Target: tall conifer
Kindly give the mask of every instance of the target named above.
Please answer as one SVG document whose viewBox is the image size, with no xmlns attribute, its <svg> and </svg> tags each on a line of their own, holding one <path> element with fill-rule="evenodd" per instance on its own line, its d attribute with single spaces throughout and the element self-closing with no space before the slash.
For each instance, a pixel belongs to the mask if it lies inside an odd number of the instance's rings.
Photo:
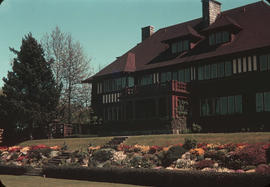
<svg viewBox="0 0 270 187">
<path fill-rule="evenodd" d="M 7 119 L 15 120 L 16 128 L 26 131 L 30 137 L 35 136 L 39 138 L 40 134 L 32 134 L 34 129 L 39 129 L 39 133 L 44 131 L 47 124 L 54 119 L 54 115 L 58 104 L 60 93 L 60 88 L 57 87 L 51 70 L 50 63 L 45 60 L 43 50 L 40 44 L 33 38 L 31 33 L 22 39 L 22 44 L 19 51 L 11 48 L 10 49 L 16 56 L 13 61 L 12 67 L 12 71 L 8 72 L 7 78 L 3 78 L 4 83 L 3 92 L 4 96 L 2 96 L 2 105 L 9 111 Z"/>
</svg>

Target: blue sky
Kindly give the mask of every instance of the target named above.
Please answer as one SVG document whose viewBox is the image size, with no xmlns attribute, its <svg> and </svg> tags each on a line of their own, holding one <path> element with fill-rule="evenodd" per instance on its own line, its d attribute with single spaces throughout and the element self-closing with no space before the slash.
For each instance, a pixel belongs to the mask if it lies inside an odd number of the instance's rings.
<svg viewBox="0 0 270 187">
<path fill-rule="evenodd" d="M 0 7 L 0 87 L 3 86 L 2 78 L 7 76 L 7 72 L 11 70 L 10 62 L 14 56 L 9 50 L 9 46 L 19 50 L 23 36 L 30 32 L 39 41 L 45 33 L 49 33 L 58 25 L 63 32 L 70 33 L 74 39 L 80 42 L 84 48 L 86 54 L 92 58 L 91 65 L 97 72 L 99 67 L 103 67 L 115 60 L 115 58 L 121 55 L 141 41 L 141 28 L 145 26 L 153 25 L 156 31 L 161 28 L 201 17 L 201 0 L 5 0 Z M 222 4 L 222 10 L 226 10 L 258 1 L 259 0 L 219 0 Z"/>
</svg>

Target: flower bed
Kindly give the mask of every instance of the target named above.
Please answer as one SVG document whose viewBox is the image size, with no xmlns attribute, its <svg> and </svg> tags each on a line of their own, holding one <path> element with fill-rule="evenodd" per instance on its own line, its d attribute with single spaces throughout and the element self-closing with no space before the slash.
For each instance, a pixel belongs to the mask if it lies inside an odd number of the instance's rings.
<svg viewBox="0 0 270 187">
<path fill-rule="evenodd" d="M 270 144 L 265 143 L 249 144 L 214 144 L 200 143 L 198 144 L 193 141 L 187 140 L 184 145 L 182 144 L 172 145 L 167 147 L 136 145 L 132 146 L 123 144 L 113 148 L 103 148 L 99 146 L 94 147 L 90 146 L 86 152 L 82 152 L 77 151 L 69 153 L 57 146 L 51 147 L 44 145 L 39 145 L 28 147 L 21 147 L 17 146 L 9 147 L 0 147 L 0 164 L 22 166 L 30 166 L 36 168 L 41 168 L 44 166 L 52 165 L 63 166 L 77 166 L 103 168 L 142 168 L 157 169 L 180 170 L 195 170 L 216 172 L 239 173 L 253 173 L 255 172 L 264 174 L 266 173 L 270 174 Z"/>
</svg>

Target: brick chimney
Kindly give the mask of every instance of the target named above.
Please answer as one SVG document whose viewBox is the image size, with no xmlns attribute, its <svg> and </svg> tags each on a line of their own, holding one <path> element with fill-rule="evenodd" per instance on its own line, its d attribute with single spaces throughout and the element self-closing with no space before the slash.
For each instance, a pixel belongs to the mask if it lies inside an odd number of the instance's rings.
<svg viewBox="0 0 270 187">
<path fill-rule="evenodd" d="M 203 19 L 205 23 L 205 27 L 209 26 L 210 25 L 215 22 L 215 21 L 217 17 L 221 12 L 221 3 L 217 1 L 213 0 L 202 0 L 202 7 Z"/>
<path fill-rule="evenodd" d="M 153 34 L 154 34 L 154 27 L 152 26 L 148 26 L 143 28 L 142 29 L 142 41 L 143 41 L 148 38 Z"/>
</svg>

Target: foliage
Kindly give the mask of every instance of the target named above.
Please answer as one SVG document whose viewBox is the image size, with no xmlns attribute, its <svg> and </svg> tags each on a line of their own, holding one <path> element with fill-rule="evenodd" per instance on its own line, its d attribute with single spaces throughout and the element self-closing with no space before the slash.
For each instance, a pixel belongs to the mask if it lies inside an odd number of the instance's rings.
<svg viewBox="0 0 270 187">
<path fill-rule="evenodd" d="M 185 138 L 185 140 L 183 146 L 185 149 L 189 150 L 195 148 L 197 144 L 197 140 L 189 138 Z"/>
<path fill-rule="evenodd" d="M 23 38 L 21 47 L 19 51 L 12 48 L 9 49 L 17 56 L 13 59 L 12 67 L 12 71 L 8 73 L 7 77 L 3 78 L 4 84 L 3 89 L 4 97 L 2 94 L 0 101 L 0 105 L 8 111 L 4 115 L 10 120 L 5 123 L 13 125 L 12 127 L 13 131 L 21 131 L 25 132 L 27 129 L 28 135 L 32 136 L 33 128 L 40 128 L 43 133 L 46 126 L 55 116 L 56 107 L 58 104 L 60 89 L 56 84 L 51 70 L 50 63 L 45 60 L 43 50 L 40 44 L 33 38 L 31 34 L 29 34 Z M 5 132 L 10 134 L 10 129 Z M 9 129 L 10 127 L 6 127 L 4 128 Z"/>
<path fill-rule="evenodd" d="M 202 127 L 199 125 L 195 123 L 193 123 L 191 129 L 192 127 L 192 132 L 195 133 L 200 133 L 202 131 Z"/>
<path fill-rule="evenodd" d="M 212 160 L 204 160 L 200 161 L 195 164 L 195 168 L 198 169 L 208 168 L 212 168 L 213 167 L 215 162 Z"/>
<path fill-rule="evenodd" d="M 168 166 L 178 159 L 179 157 L 180 159 L 182 155 L 186 152 L 187 152 L 187 150 L 181 146 L 177 145 L 178 146 L 173 146 L 166 152 L 164 160 L 162 161 L 164 166 Z"/>
</svg>

